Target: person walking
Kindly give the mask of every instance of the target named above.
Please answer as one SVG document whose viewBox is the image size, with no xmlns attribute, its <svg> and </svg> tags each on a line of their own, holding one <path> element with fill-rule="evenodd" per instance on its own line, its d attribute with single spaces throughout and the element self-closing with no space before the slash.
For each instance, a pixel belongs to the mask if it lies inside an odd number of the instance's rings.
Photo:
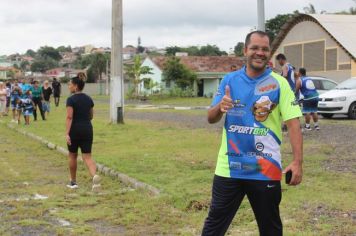
<svg viewBox="0 0 356 236">
<path fill-rule="evenodd" d="M 68 84 L 68 88 L 72 95 L 66 101 L 67 112 L 66 119 L 66 140 L 69 152 L 70 183 L 66 187 L 73 188 L 78 188 L 76 178 L 78 148 L 81 148 L 82 158 L 87 167 L 92 178 L 93 185 L 91 189 L 95 192 L 100 190 L 100 177 L 96 173 L 96 165 L 91 155 L 93 138 L 93 127 L 91 121 L 93 117 L 93 110 L 94 104 L 93 99 L 81 91 L 84 89 L 86 77 L 84 73 L 79 73 L 78 76 L 71 78 Z"/>
<path fill-rule="evenodd" d="M 33 111 L 34 121 L 37 121 L 37 108 L 38 106 L 42 119 L 42 120 L 46 120 L 45 117 L 42 105 L 43 96 L 42 92 L 42 88 L 43 87 L 39 86 L 39 81 L 35 80 L 34 82 L 33 80 L 33 85 L 30 90 L 32 94 L 32 99 L 34 107 L 33 106 Z"/>
<path fill-rule="evenodd" d="M 50 112 L 50 98 L 52 93 L 52 89 L 49 85 L 48 79 L 47 81 L 46 79 L 43 84 L 42 90 L 43 102 L 42 106 L 44 115 L 46 116 L 46 115 L 48 116 Z"/>
<path fill-rule="evenodd" d="M 12 83 L 8 82 L 5 84 L 7 93 L 6 98 L 6 106 L 5 115 L 7 116 L 9 112 L 10 107 L 11 93 L 11 84 Z"/>
<path fill-rule="evenodd" d="M 57 107 L 59 106 L 60 97 L 61 93 L 61 86 L 60 82 L 58 82 L 56 78 L 53 78 L 52 87 L 53 91 L 53 95 L 56 108 Z"/>
<path fill-rule="evenodd" d="M 20 122 L 21 109 L 18 103 L 18 101 L 21 97 L 22 93 L 22 91 L 20 87 L 17 82 L 18 81 L 14 81 L 11 91 L 10 100 L 12 112 L 12 118 L 11 122 L 18 123 Z"/>
<path fill-rule="evenodd" d="M 264 236 L 280 236 L 283 232 L 279 209 L 281 198 L 281 184 L 282 172 L 280 146 L 282 140 L 281 123 L 283 119 L 290 130 L 289 137 L 293 152 L 293 160 L 283 171 L 292 173 L 290 185 L 299 185 L 302 179 L 302 138 L 298 116 L 302 115 L 298 104 L 294 103 L 295 97 L 286 80 L 266 66 L 271 52 L 269 35 L 262 31 L 255 31 L 246 35 L 244 53 L 247 59 L 246 66 L 237 71 L 228 74 L 224 77 L 208 112 L 208 123 L 217 123 L 226 113 L 223 134 L 212 187 L 212 198 L 210 208 L 202 232 L 203 236 L 213 235 L 215 236 L 224 235 L 235 215 L 246 194 L 256 218 L 260 234 Z"/>
<path fill-rule="evenodd" d="M 7 92 L 6 87 L 4 83 L 0 81 L 0 117 L 4 116 L 6 112 L 6 106 Z"/>
<path fill-rule="evenodd" d="M 25 92 L 27 93 L 23 95 L 21 99 L 18 100 L 18 103 L 19 105 L 22 109 L 22 113 L 24 117 L 25 123 L 25 125 L 29 125 L 30 123 L 30 116 L 32 116 L 34 111 L 34 104 L 30 89 Z"/>
<path fill-rule="evenodd" d="M 314 125 L 314 129 L 316 130 L 320 130 L 318 122 L 318 116 L 317 111 L 318 107 L 319 95 L 311 78 L 307 77 L 306 74 L 306 69 L 304 68 L 299 68 L 299 73 L 301 77 L 301 86 L 300 90 L 302 95 L 304 96 L 303 101 L 303 113 L 305 116 L 305 125 L 304 129 L 308 131 L 312 130 L 311 126 L 310 125 L 311 118 L 313 119 Z"/>
</svg>

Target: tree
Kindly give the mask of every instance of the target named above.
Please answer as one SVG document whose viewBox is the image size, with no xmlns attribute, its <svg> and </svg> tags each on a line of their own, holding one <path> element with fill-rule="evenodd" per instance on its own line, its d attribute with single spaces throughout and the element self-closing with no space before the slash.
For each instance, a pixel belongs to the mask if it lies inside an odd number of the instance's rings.
<svg viewBox="0 0 356 236">
<path fill-rule="evenodd" d="M 63 46 L 59 46 L 56 50 L 59 52 L 72 52 L 72 50 L 71 46 L 66 46 L 68 47 Z"/>
<path fill-rule="evenodd" d="M 62 57 L 58 51 L 55 48 L 47 46 L 44 46 L 40 48 L 37 53 L 42 59 L 46 59 L 50 58 L 56 61 L 58 61 L 62 59 Z"/>
<path fill-rule="evenodd" d="M 42 73 L 50 69 L 54 68 L 58 66 L 58 61 L 56 61 L 50 58 L 46 59 L 39 59 L 35 61 L 31 64 L 31 71 L 36 72 L 42 72 Z"/>
<path fill-rule="evenodd" d="M 200 48 L 196 46 L 192 46 L 185 48 L 176 46 L 168 47 L 166 49 L 166 55 L 169 56 L 175 56 L 177 52 L 184 52 L 188 53 L 189 56 L 219 56 L 226 55 L 228 54 L 224 51 L 222 51 L 215 45 L 209 45 L 208 43 L 208 45 L 200 47 Z"/>
<path fill-rule="evenodd" d="M 303 8 L 304 12 L 307 14 L 316 14 L 316 11 L 314 6 L 312 5 L 314 4 L 309 4 L 309 6 Z"/>
<path fill-rule="evenodd" d="M 171 46 L 173 47 L 166 47 L 166 55 L 169 56 L 176 56 L 174 55 L 178 52 L 182 52 L 182 49 L 180 47 L 176 46 Z"/>
<path fill-rule="evenodd" d="M 184 49 L 183 51 L 187 52 L 189 56 L 198 56 L 200 55 L 200 51 L 199 47 L 195 46 L 191 46 L 189 47 Z"/>
<path fill-rule="evenodd" d="M 27 71 L 27 69 L 30 64 L 28 61 L 23 61 L 20 63 L 20 67 L 22 71 Z"/>
<path fill-rule="evenodd" d="M 36 56 L 36 52 L 34 50 L 30 49 L 28 49 L 25 54 L 26 55 L 34 58 Z"/>
<path fill-rule="evenodd" d="M 194 72 L 190 70 L 184 65 L 180 63 L 180 59 L 176 57 L 172 57 L 165 63 L 163 73 L 163 81 L 173 81 L 179 88 L 183 89 L 192 88 L 194 82 L 197 78 L 197 76 Z"/>
<path fill-rule="evenodd" d="M 110 53 L 95 53 L 90 55 L 82 56 L 78 56 L 75 62 L 74 63 L 74 68 L 79 69 L 83 69 L 88 68 L 87 76 L 88 78 L 88 82 L 95 82 L 102 79 L 102 74 L 106 72 L 106 66 L 107 62 L 110 62 Z"/>
<path fill-rule="evenodd" d="M 153 69 L 147 66 L 142 66 L 141 59 L 142 58 L 138 55 L 137 54 L 134 58 L 134 63 L 130 65 L 126 65 L 126 73 L 129 78 L 134 85 L 134 96 L 136 96 L 137 97 L 140 93 L 140 86 L 141 82 L 147 80 L 147 78 L 142 78 L 142 75 L 152 74 L 152 72 L 151 72 Z"/>
<path fill-rule="evenodd" d="M 91 57 L 90 67 L 94 72 L 97 78 L 99 77 L 100 81 L 102 78 L 102 73 L 104 73 L 106 69 L 106 62 L 107 60 L 103 53 L 96 53 L 94 54 L 92 54 Z"/>
<path fill-rule="evenodd" d="M 224 51 L 220 51 L 220 49 L 215 45 L 211 45 L 207 44 L 209 45 L 203 46 L 201 47 L 199 51 L 199 56 L 219 56 L 226 55 L 228 54 Z"/>
<path fill-rule="evenodd" d="M 244 54 L 244 46 L 245 46 L 243 42 L 238 42 L 236 46 L 234 48 L 234 52 L 236 56 L 243 56 Z"/>
<path fill-rule="evenodd" d="M 290 19 L 295 15 L 293 14 L 278 14 L 277 16 L 266 21 L 266 25 L 265 23 L 266 28 L 266 32 L 267 32 L 270 38 L 271 42 L 272 42 L 279 32 L 282 26 Z M 297 13 L 296 11 L 295 13 Z"/>
</svg>

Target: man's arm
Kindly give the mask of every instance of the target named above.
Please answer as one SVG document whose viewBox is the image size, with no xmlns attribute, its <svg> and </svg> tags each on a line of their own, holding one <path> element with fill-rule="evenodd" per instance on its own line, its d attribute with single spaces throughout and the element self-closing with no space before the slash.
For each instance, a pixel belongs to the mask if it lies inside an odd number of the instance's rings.
<svg viewBox="0 0 356 236">
<path fill-rule="evenodd" d="M 286 123 L 287 124 L 290 141 L 292 147 L 293 157 L 293 161 L 285 168 L 284 173 L 285 173 L 290 170 L 292 171 L 292 178 L 290 184 L 291 185 L 296 185 L 301 184 L 303 171 L 302 172 L 303 154 L 303 142 L 302 135 L 300 127 L 300 123 L 298 118 L 294 118 L 294 119 L 287 120 Z"/>
<path fill-rule="evenodd" d="M 288 67 L 286 63 L 284 66 L 283 64 L 282 71 L 282 76 L 286 78 L 288 78 Z"/>
</svg>

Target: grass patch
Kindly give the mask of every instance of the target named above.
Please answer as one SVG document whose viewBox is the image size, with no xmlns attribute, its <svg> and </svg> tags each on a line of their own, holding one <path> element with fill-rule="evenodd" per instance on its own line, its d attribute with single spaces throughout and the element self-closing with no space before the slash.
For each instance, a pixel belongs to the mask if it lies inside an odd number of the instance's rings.
<svg viewBox="0 0 356 236">
<path fill-rule="evenodd" d="M 163 194 L 157 198 L 150 198 L 146 193 L 137 191 L 121 193 L 116 185 L 107 181 L 106 186 L 111 192 L 104 196 L 92 196 L 80 188 L 78 195 L 73 196 L 62 188 L 55 193 L 48 187 L 40 187 L 45 194 L 57 196 L 55 201 L 47 207 L 59 209 L 54 215 L 79 225 L 75 232 L 80 233 L 93 232 L 93 226 L 87 222 L 96 222 L 104 219 L 116 225 L 121 225 L 127 234 L 139 234 L 148 229 L 151 234 L 165 233 L 187 235 L 199 235 L 207 210 L 203 207 L 201 211 L 191 207 L 192 203 L 203 204 L 209 203 L 211 186 L 221 134 L 207 129 L 190 129 L 167 122 L 125 120 L 125 125 L 113 125 L 108 122 L 108 106 L 104 103 L 96 103 L 95 107 L 93 156 L 97 161 L 161 189 Z M 334 149 L 309 140 L 305 145 L 304 178 L 302 185 L 295 187 L 289 187 L 283 184 L 283 199 L 281 205 L 281 211 L 285 235 L 299 235 L 300 231 L 306 233 L 302 235 L 327 235 L 337 235 L 355 232 L 356 228 L 352 217 L 343 217 L 356 212 L 355 198 L 356 187 L 353 183 L 355 174 L 326 171 L 322 164 L 330 155 L 335 155 Z M 65 129 L 65 110 L 62 106 L 54 109 L 46 122 L 33 122 L 27 127 L 20 125 L 20 129 L 24 129 L 44 137 L 55 143 L 65 147 L 64 133 Z M 246 233 L 257 234 L 257 227 L 248 202 L 245 198 L 230 230 L 232 235 Z M 283 164 L 285 167 L 291 160 L 291 148 L 286 138 L 282 146 Z M 150 111 L 139 112 L 174 112 L 185 113 L 186 111 Z M 191 115 L 200 115 L 201 110 L 196 113 L 187 113 Z M 53 171 L 60 166 L 54 162 Z M 28 147 L 25 153 L 31 151 L 34 147 Z M 328 121 L 322 120 L 322 124 L 326 125 Z M 348 227 L 338 227 L 339 223 Z M 82 178 L 87 175 L 83 172 Z"/>
</svg>

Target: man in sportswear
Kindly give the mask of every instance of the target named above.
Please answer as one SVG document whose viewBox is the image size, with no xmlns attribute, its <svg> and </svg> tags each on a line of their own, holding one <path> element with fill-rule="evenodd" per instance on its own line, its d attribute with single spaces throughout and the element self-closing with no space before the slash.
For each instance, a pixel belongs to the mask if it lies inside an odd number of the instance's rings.
<svg viewBox="0 0 356 236">
<path fill-rule="evenodd" d="M 282 172 L 280 146 L 282 137 L 281 130 L 281 122 L 285 121 L 289 130 L 289 136 L 293 152 L 293 160 L 284 171 L 292 170 L 292 177 L 290 185 L 298 185 L 302 179 L 302 138 L 299 120 L 301 113 L 299 106 L 294 103 L 295 97 L 286 80 L 279 75 L 273 72 L 266 66 L 270 55 L 270 43 L 268 35 L 261 31 L 255 31 L 248 34 L 245 41 L 244 53 L 247 58 L 247 65 L 239 70 L 226 75 L 220 85 L 217 93 L 208 112 L 208 123 L 216 123 L 226 114 L 222 138 L 212 189 L 212 199 L 208 216 L 205 221 L 202 235 L 224 235 L 236 213 L 245 195 L 247 195 L 255 215 L 260 234 L 275 236 L 282 235 L 282 224 L 279 212 L 279 205 L 281 198 L 281 182 Z"/>
<path fill-rule="evenodd" d="M 304 68 L 299 68 L 299 73 L 301 77 L 301 86 L 300 91 L 303 95 L 304 96 L 303 101 L 303 114 L 305 114 L 305 125 L 304 129 L 310 131 L 311 129 L 310 122 L 312 116 L 314 123 L 314 128 L 315 130 L 319 130 L 317 109 L 318 107 L 319 95 L 312 80 L 308 77 L 306 75 L 306 69 Z"/>
</svg>

